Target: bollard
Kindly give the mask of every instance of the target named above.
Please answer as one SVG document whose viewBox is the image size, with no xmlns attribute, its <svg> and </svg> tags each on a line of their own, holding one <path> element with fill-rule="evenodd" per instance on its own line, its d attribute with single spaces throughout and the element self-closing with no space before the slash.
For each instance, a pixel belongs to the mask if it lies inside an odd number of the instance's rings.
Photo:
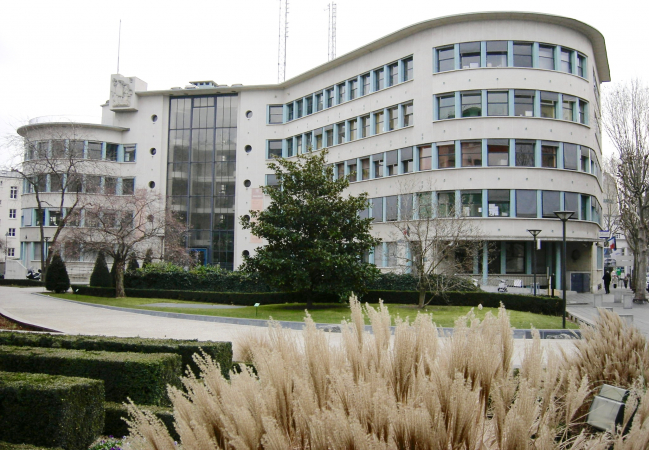
<svg viewBox="0 0 649 450">
<path fill-rule="evenodd" d="M 594 294 L 594 305 L 592 305 L 596 308 L 598 308 L 603 306 L 603 294 Z"/>
<path fill-rule="evenodd" d="M 625 294 L 624 297 L 624 309 L 632 309 L 633 307 L 633 301 L 634 295 L 632 294 Z"/>
<path fill-rule="evenodd" d="M 627 323 L 627 325 L 633 325 L 633 320 L 634 316 L 631 314 L 620 314 L 619 317 Z"/>
<path fill-rule="evenodd" d="M 622 299 L 623 293 L 618 291 L 615 291 L 614 294 L 614 303 L 622 303 Z"/>
</svg>

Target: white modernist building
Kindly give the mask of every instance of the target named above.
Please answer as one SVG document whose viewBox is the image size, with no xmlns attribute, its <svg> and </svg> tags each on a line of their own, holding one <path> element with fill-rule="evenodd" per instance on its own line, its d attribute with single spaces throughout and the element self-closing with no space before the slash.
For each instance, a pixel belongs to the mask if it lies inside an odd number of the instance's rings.
<svg viewBox="0 0 649 450">
<path fill-rule="evenodd" d="M 20 210 L 21 206 L 20 197 L 20 188 L 22 184 L 20 177 L 16 173 L 0 171 L 0 238 L 2 242 L 0 254 L 2 257 L 0 274 L 5 275 L 9 278 L 10 273 L 7 273 L 7 261 L 17 260 L 20 256 Z"/>
<path fill-rule="evenodd" d="M 208 263 L 234 269 L 262 243 L 239 225 L 238 217 L 268 204 L 259 186 L 276 183 L 265 164 L 275 156 L 289 157 L 326 148 L 337 177 L 349 176 L 351 193 L 368 192 L 372 202 L 367 214 L 374 218 L 374 232 L 385 241 L 368 258 L 384 270 L 392 269 L 393 225 L 404 206 L 428 201 L 439 215 L 457 211 L 477 222 L 485 239 L 491 243 L 468 271 L 487 284 L 490 279 L 507 278 L 528 285 L 531 279 L 533 246 L 528 229 L 540 229 L 540 250 L 536 252 L 538 274 L 555 273 L 554 287 L 560 287 L 562 226 L 553 211 L 575 210 L 574 218 L 567 224 L 569 288 L 580 291 L 595 289 L 603 270 L 603 248 L 597 244 L 602 212 L 601 139 L 599 85 L 610 80 L 604 37 L 597 30 L 577 20 L 544 14 L 496 12 L 460 15 L 430 20 L 407 27 L 277 85 L 227 86 L 204 80 L 164 91 L 147 91 L 145 83 L 134 77 L 111 75 L 111 97 L 103 107 L 102 125 L 93 128 L 105 159 L 104 148 L 114 144 L 121 177 L 133 177 L 136 186 L 150 186 L 165 194 L 170 207 L 184 215 L 192 230 L 188 245 Z M 126 146 L 134 146 L 134 162 L 120 160 Z"/>
</svg>

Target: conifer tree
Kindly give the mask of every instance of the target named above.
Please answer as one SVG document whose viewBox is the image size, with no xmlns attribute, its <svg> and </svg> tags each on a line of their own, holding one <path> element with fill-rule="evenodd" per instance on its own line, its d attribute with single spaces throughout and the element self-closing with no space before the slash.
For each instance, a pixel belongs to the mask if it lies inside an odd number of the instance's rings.
<svg viewBox="0 0 649 450">
<path fill-rule="evenodd" d="M 90 278 L 90 286 L 99 287 L 111 287 L 111 276 L 108 269 L 104 253 L 100 251 L 98 253 L 94 268 Z"/>
<path fill-rule="evenodd" d="M 145 256 L 143 262 L 142 268 L 145 268 L 151 264 L 152 264 L 153 260 L 153 252 L 151 248 L 148 248 L 145 254 Z"/>
<path fill-rule="evenodd" d="M 52 257 L 52 259 L 46 273 L 46 289 L 58 293 L 65 293 L 70 287 L 70 282 L 66 267 L 58 251 Z"/>
<path fill-rule="evenodd" d="M 133 252 L 130 256 L 128 263 L 127 269 L 128 271 L 132 271 L 136 270 L 140 267 L 136 256 Z"/>
</svg>

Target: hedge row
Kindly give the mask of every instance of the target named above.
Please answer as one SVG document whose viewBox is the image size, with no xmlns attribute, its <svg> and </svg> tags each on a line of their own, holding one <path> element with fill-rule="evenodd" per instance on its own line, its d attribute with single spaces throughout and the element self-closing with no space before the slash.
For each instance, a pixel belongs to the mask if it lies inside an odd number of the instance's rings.
<svg viewBox="0 0 649 450">
<path fill-rule="evenodd" d="M 104 403 L 105 411 L 105 424 L 103 434 L 115 436 L 125 436 L 129 434 L 128 426 L 124 419 L 129 417 L 126 406 L 122 404 L 111 402 Z M 165 407 L 160 407 L 148 405 L 137 405 L 140 409 L 145 410 L 153 414 L 164 423 L 172 438 L 177 441 L 181 440 L 175 429 L 174 421 L 173 408 Z"/>
<path fill-rule="evenodd" d="M 476 292 L 449 292 L 442 296 L 435 296 L 429 304 L 436 305 L 467 306 L 477 306 L 481 304 L 486 307 L 498 307 L 502 301 L 507 309 L 549 315 L 559 315 L 562 311 L 562 301 L 558 298 L 517 294 L 507 294 L 478 291 Z M 294 293 L 236 293 L 184 291 L 149 290 L 127 289 L 126 293 L 128 297 L 158 298 L 250 306 L 256 303 L 266 304 L 305 303 L 304 294 Z M 377 290 L 370 290 L 360 298 L 363 302 L 376 303 L 381 299 L 386 303 L 417 305 L 419 292 L 413 291 Z M 79 294 L 106 297 L 114 296 L 114 289 L 75 286 Z M 334 303 L 338 301 L 338 297 L 331 295 L 318 295 L 313 302 L 328 303 Z M 427 293 L 426 302 L 432 294 Z"/>
<path fill-rule="evenodd" d="M 0 442 L 0 450 L 63 450 L 59 448 L 60 447 L 55 448 L 35 446 L 27 444 L 14 444 L 12 443 Z"/>
<path fill-rule="evenodd" d="M 141 404 L 164 405 L 169 404 L 167 393 L 167 385 L 180 386 L 181 360 L 179 355 L 162 353 L 150 354 L 119 352 L 89 351 L 47 348 L 8 346 L 0 346 L 0 371 L 40 373 L 88 378 L 104 381 L 106 400 L 121 402 L 129 397 L 136 403 Z"/>
<path fill-rule="evenodd" d="M 45 284 L 41 281 L 28 279 L 0 279 L 0 286 L 5 285 L 17 286 L 30 287 L 41 287 Z"/>
<path fill-rule="evenodd" d="M 189 365 L 197 376 L 198 368 L 193 360 L 193 355 L 202 351 L 209 355 L 214 361 L 220 364 L 223 373 L 226 377 L 232 367 L 232 342 L 220 342 L 188 340 L 110 337 L 102 336 L 92 336 L 20 333 L 14 332 L 0 332 L 0 345 L 8 345 L 26 347 L 59 348 L 67 349 L 118 352 L 149 353 L 173 353 L 181 356 L 183 370 Z"/>
<path fill-rule="evenodd" d="M 24 443 L 47 447 L 61 447 L 67 450 L 86 450 L 104 429 L 104 383 L 99 380 L 40 374 L 0 372 L 0 439 L 8 443 L 0 443 L 0 449 L 29 449 L 34 447 L 22 445 L 8 444 L 12 442 L 18 444 Z"/>
</svg>

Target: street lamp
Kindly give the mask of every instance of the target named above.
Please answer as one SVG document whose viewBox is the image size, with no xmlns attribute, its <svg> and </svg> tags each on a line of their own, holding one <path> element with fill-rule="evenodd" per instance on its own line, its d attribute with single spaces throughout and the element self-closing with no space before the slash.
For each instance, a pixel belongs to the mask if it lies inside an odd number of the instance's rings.
<svg viewBox="0 0 649 450">
<path fill-rule="evenodd" d="M 536 259 L 537 237 L 542 230 L 532 229 L 526 230 L 532 235 L 534 240 L 533 253 L 533 260 L 532 262 L 533 266 L 532 271 L 533 269 L 534 295 L 535 297 L 537 294 L 537 280 Z"/>
<path fill-rule="evenodd" d="M 42 251 L 45 256 L 45 267 L 42 268 L 42 276 L 43 280 L 47 271 L 47 260 L 49 253 L 48 243 L 50 239 L 50 237 L 44 237 L 45 242 L 45 246 L 43 247 Z"/>
<path fill-rule="evenodd" d="M 562 222 L 563 227 L 562 258 L 562 278 L 563 312 L 563 320 L 562 324 L 564 329 L 566 328 L 566 303 L 567 305 L 566 296 L 566 222 L 574 215 L 574 211 L 555 211 L 554 213 Z"/>
</svg>

